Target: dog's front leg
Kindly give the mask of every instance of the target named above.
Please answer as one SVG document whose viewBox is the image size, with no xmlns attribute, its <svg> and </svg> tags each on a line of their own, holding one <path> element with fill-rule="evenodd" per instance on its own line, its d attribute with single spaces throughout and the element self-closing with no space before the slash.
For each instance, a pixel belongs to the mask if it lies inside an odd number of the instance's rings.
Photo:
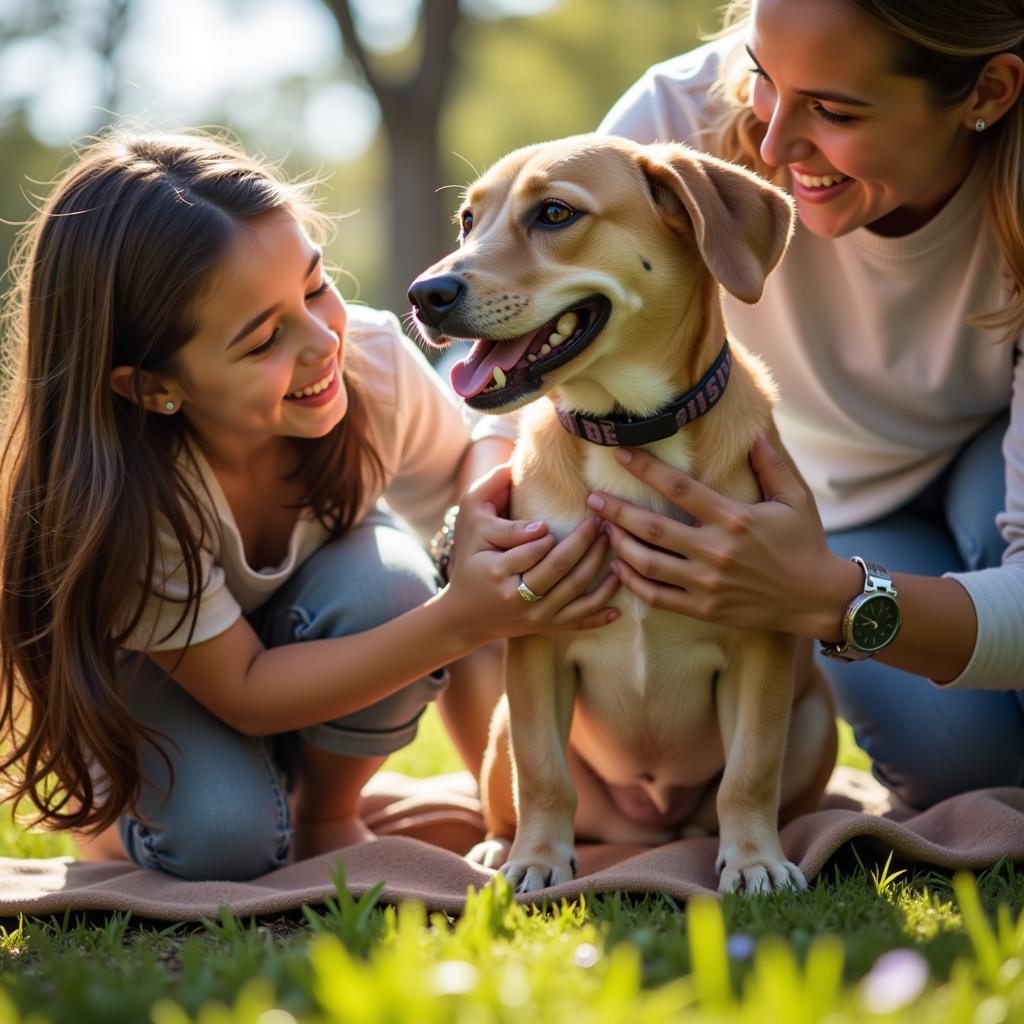
<svg viewBox="0 0 1024 1024">
<path fill-rule="evenodd" d="M 788 887 L 806 888 L 806 881 L 800 869 L 784 857 L 778 833 L 778 823 L 781 777 L 792 697 L 793 638 L 779 634 L 749 635 L 744 640 L 733 662 L 720 673 L 716 697 L 726 762 L 717 800 L 720 835 L 719 853 L 716 865 L 720 873 L 719 891 L 757 892 Z"/>
<path fill-rule="evenodd" d="M 572 716 L 575 693 L 574 669 L 556 658 L 551 639 L 543 636 L 529 636 L 509 641 L 506 679 L 514 768 L 517 823 L 515 838 L 501 871 L 518 892 L 530 892 L 572 880 L 577 868 L 573 831 L 576 797 L 565 754 Z"/>
</svg>

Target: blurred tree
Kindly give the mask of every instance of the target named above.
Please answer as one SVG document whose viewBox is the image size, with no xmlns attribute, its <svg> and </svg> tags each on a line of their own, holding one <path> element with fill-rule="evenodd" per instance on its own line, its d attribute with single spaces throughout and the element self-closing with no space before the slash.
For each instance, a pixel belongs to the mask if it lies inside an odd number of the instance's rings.
<svg viewBox="0 0 1024 1024">
<path fill-rule="evenodd" d="M 601 0 L 564 0 L 543 13 L 528 17 L 505 17 L 489 31 L 477 30 L 470 46 L 459 46 L 460 58 L 441 126 L 442 149 L 447 153 L 456 152 L 463 158 L 460 167 L 453 159 L 447 162 L 448 171 L 464 181 L 467 162 L 480 170 L 513 148 L 568 135 L 593 131 L 620 95 L 654 62 L 666 60 L 699 44 L 702 35 L 717 29 L 720 0 Z"/>
<path fill-rule="evenodd" d="M 418 36 L 412 44 L 419 54 L 400 78 L 382 62 L 375 61 L 364 45 L 357 30 L 349 0 L 323 0 L 336 18 L 346 49 L 358 65 L 380 106 L 389 161 L 387 200 L 389 227 L 389 279 L 384 293 L 386 305 L 395 310 L 407 306 L 406 290 L 415 277 L 444 252 L 442 204 L 436 193 L 441 181 L 439 146 L 439 123 L 453 68 L 451 42 L 463 18 L 458 0 L 425 0 L 420 6 Z"/>
<path fill-rule="evenodd" d="M 91 55 L 103 79 L 95 84 L 92 124 L 80 126 L 82 131 L 94 132 L 114 119 L 123 83 L 118 60 L 132 12 L 139 0 L 100 0 L 84 5 L 62 0 L 36 0 L 32 3 L 8 5 L 0 18 L 0 51 L 10 55 L 18 43 L 36 42 L 39 50 L 25 58 L 20 75 L 8 76 L 7 87 L 0 99 L 0 254 L 9 255 L 16 232 L 46 190 L 46 184 L 57 174 L 59 158 L 68 154 L 57 152 L 42 140 L 34 105 L 43 81 L 26 80 L 25 68 L 44 69 L 49 61 L 57 58 L 67 43 Z M 2 283 L 9 285 L 5 274 Z"/>
<path fill-rule="evenodd" d="M 9 111 L 4 119 L 0 149 L 0 258 L 8 253 L 16 231 L 38 203 L 39 194 L 47 191 L 46 183 L 53 178 L 57 169 L 58 153 L 40 142 L 28 128 L 24 110 Z"/>
<path fill-rule="evenodd" d="M 135 0 L 109 0 L 102 21 L 96 49 L 104 70 L 104 80 L 102 89 L 100 110 L 105 114 L 108 120 L 117 109 L 122 86 L 119 62 L 120 48 L 128 29 L 131 10 L 135 4 Z"/>
<path fill-rule="evenodd" d="M 417 32 L 402 50 L 382 56 L 370 54 L 353 18 L 353 0 L 322 0 L 337 18 L 344 44 L 377 97 L 382 113 L 382 150 L 369 158 L 383 169 L 388 185 L 375 195 L 345 202 L 347 182 L 337 184 L 344 208 L 360 207 L 361 216 L 346 224 L 339 248 L 364 283 L 366 298 L 400 312 L 408 306 L 405 294 L 408 284 L 454 243 L 451 216 L 458 204 L 458 195 L 441 189 L 475 178 L 480 170 L 512 148 L 545 139 L 593 130 L 614 101 L 650 64 L 686 50 L 697 42 L 701 33 L 716 29 L 718 0 L 601 0 L 557 0 L 540 13 L 515 14 L 515 3 L 459 0 L 420 0 Z M 388 244 L 384 249 L 365 231 L 381 225 L 371 214 L 375 210 L 390 223 Z M 368 247 L 383 262 L 362 261 Z"/>
<path fill-rule="evenodd" d="M 373 92 L 382 117 L 377 136 L 361 155 L 321 168 L 325 206 L 331 213 L 359 212 L 344 222 L 327 255 L 358 278 L 359 288 L 342 281 L 346 295 L 404 312 L 408 283 L 455 242 L 450 217 L 458 204 L 457 193 L 437 189 L 463 184 L 515 146 L 593 129 L 614 100 L 648 65 L 695 45 L 699 31 L 715 28 L 714 0 L 487 0 L 202 0 L 202 9 L 219 13 L 209 23 L 233 35 L 214 39 L 212 47 L 232 55 L 240 44 L 233 30 L 280 15 L 280 33 L 268 33 L 274 52 L 246 48 L 244 68 L 282 68 L 261 78 L 221 75 L 204 104 L 185 119 L 235 130 L 246 147 L 276 160 L 286 155 L 287 170 L 300 175 L 325 158 L 322 140 L 353 134 L 348 107 L 319 104 L 324 92 L 348 82 Z M 158 89 L 194 63 L 180 36 L 152 36 L 153 13 L 167 0 L 0 0 L 0 253 L 8 252 L 15 224 L 30 214 L 32 198 L 70 157 L 66 144 L 116 115 L 138 116 L 144 124 L 175 126 L 176 95 Z M 89 122 L 74 126 L 50 85 L 73 63 Z M 279 50 L 298 46 L 292 34 L 300 10 L 320 27 L 313 56 L 308 35 L 294 59 L 282 65 Z M 389 35 L 380 28 L 397 10 L 416 31 Z M 184 20 L 199 0 L 180 0 Z M 148 68 L 163 68 L 164 74 L 146 78 Z"/>
</svg>

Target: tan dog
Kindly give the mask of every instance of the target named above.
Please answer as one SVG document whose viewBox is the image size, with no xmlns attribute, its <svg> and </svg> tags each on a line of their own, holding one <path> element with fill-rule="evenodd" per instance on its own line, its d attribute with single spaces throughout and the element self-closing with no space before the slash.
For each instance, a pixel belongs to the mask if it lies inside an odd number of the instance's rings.
<svg viewBox="0 0 1024 1024">
<path fill-rule="evenodd" d="M 587 516 L 587 494 L 598 489 L 678 518 L 681 511 L 617 464 L 612 442 L 637 444 L 634 420 L 663 416 L 640 430 L 667 433 L 645 448 L 725 495 L 753 503 L 762 497 L 747 457 L 758 433 L 770 429 L 773 386 L 763 365 L 734 341 L 727 350 L 719 284 L 746 302 L 755 302 L 787 243 L 794 213 L 785 195 L 744 170 L 677 145 L 642 146 L 622 139 L 582 136 L 518 150 L 500 161 L 469 189 L 461 214 L 462 246 L 419 278 L 410 291 L 424 337 L 440 346 L 452 338 L 478 339 L 469 357 L 452 370 L 453 387 L 476 409 L 501 414 L 548 396 L 523 412 L 514 460 L 512 515 L 544 521 L 561 538 Z M 778 817 L 815 807 L 835 760 L 835 727 L 826 686 L 813 672 L 794 704 L 794 640 L 782 634 L 737 631 L 652 608 L 622 588 L 614 598 L 620 617 L 598 630 L 510 640 L 506 676 L 507 703 L 497 711 L 482 780 L 490 838 L 469 856 L 501 870 L 522 892 L 568 881 L 576 869 L 574 838 L 656 844 L 694 832 L 719 830 L 720 889 L 752 891 L 807 883 L 781 852 Z M 507 752 L 510 730 L 514 776 Z"/>
</svg>

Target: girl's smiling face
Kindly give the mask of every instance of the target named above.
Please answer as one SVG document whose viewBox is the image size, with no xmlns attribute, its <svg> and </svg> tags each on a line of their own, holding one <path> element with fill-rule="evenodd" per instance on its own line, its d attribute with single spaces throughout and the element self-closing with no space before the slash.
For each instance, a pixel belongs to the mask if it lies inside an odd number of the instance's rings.
<svg viewBox="0 0 1024 1024">
<path fill-rule="evenodd" d="M 881 234 L 902 235 L 921 227 L 937 212 L 965 178 L 976 154 L 978 139 L 964 126 L 970 101 L 948 110 L 934 106 L 924 80 L 895 73 L 894 39 L 859 9 L 843 0 L 754 0 L 746 45 L 755 66 L 752 96 L 753 113 L 767 126 L 760 153 L 768 165 L 788 168 L 801 222 L 817 236 L 834 238 L 866 225 Z"/>
<path fill-rule="evenodd" d="M 175 356 L 172 391 L 205 451 L 242 454 L 275 437 L 321 437 L 345 416 L 349 399 L 342 378 L 344 334 L 347 320 L 344 304 L 323 269 L 321 255 L 296 220 L 286 212 L 272 212 L 241 226 L 222 264 L 193 313 L 199 328 Z"/>
</svg>

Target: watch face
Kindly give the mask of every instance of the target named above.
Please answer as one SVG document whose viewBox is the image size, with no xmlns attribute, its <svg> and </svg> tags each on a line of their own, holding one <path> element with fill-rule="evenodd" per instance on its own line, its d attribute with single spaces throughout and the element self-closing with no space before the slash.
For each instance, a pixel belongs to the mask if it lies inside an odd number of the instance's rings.
<svg viewBox="0 0 1024 1024">
<path fill-rule="evenodd" d="M 882 595 L 875 595 L 868 598 L 857 607 L 853 615 L 850 633 L 853 644 L 856 648 L 866 651 L 876 651 L 887 645 L 897 633 L 900 623 L 900 613 L 898 604 L 893 598 Z"/>
</svg>

